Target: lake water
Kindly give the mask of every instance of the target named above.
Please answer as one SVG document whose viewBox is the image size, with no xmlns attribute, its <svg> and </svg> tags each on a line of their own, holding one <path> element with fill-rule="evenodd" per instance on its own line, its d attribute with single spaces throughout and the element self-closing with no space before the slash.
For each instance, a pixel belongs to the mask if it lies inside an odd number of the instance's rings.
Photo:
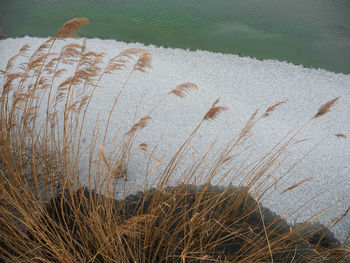
<svg viewBox="0 0 350 263">
<path fill-rule="evenodd" d="M 276 59 L 315 68 L 322 68 L 335 72 L 350 73 L 350 0 L 201 0 L 45 0 L 0 0 L 0 24 L 6 37 L 35 36 L 45 37 L 54 35 L 59 27 L 66 21 L 74 17 L 88 17 L 91 23 L 80 35 L 91 38 L 114 39 L 127 42 L 139 42 L 161 46 L 174 47 L 193 50 L 197 49 L 236 54 L 253 57 L 260 59 Z"/>
</svg>

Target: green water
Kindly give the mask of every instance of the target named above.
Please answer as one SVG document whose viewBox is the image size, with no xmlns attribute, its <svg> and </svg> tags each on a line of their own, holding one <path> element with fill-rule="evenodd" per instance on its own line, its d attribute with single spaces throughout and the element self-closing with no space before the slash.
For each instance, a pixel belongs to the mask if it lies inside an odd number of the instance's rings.
<svg viewBox="0 0 350 263">
<path fill-rule="evenodd" d="M 322 68 L 335 72 L 350 73 L 350 0 L 69 0 L 0 0 L 0 24 L 5 37 L 35 36 L 42 37 L 54 35 L 64 22 L 74 17 L 88 17 L 91 24 L 81 32 L 81 36 L 111 39 L 128 42 L 139 42 L 169 47 L 175 47 L 194 50 L 198 49 L 235 54 L 263 59 L 276 59 L 315 68 Z"/>
</svg>

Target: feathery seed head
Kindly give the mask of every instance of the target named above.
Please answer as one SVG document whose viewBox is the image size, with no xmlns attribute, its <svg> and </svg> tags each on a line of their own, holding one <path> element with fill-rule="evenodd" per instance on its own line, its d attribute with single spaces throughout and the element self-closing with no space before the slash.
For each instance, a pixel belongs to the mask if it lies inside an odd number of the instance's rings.
<svg viewBox="0 0 350 263">
<path fill-rule="evenodd" d="M 169 94 L 173 94 L 179 97 L 183 98 L 185 97 L 185 93 L 189 93 L 192 89 L 198 89 L 197 85 L 193 83 L 187 82 L 188 83 L 183 83 L 179 85 L 174 89 L 169 92 Z"/>
<path fill-rule="evenodd" d="M 337 97 L 333 99 L 324 104 L 320 107 L 318 112 L 316 113 L 312 119 L 315 119 L 320 117 L 324 115 L 329 112 L 331 108 L 336 102 L 340 97 Z"/>
<path fill-rule="evenodd" d="M 135 133 L 137 131 L 141 129 L 142 129 L 147 126 L 147 122 L 152 118 L 149 116 L 144 116 L 146 117 L 142 117 L 138 122 L 133 125 L 131 129 L 127 132 L 127 135 L 131 135 Z"/>
<path fill-rule="evenodd" d="M 269 116 L 271 112 L 275 110 L 278 106 L 285 104 L 288 101 L 286 100 L 282 101 L 281 101 L 269 107 L 262 116 L 262 118 L 265 118 Z"/>
<path fill-rule="evenodd" d="M 149 52 L 144 52 L 139 58 L 135 65 L 134 66 L 134 70 L 142 72 L 146 72 L 146 68 L 151 68 L 151 53 Z"/>
<path fill-rule="evenodd" d="M 347 139 L 347 136 L 345 134 L 339 133 L 334 135 L 337 136 L 339 138 Z"/>
<path fill-rule="evenodd" d="M 74 32 L 78 32 L 80 31 L 80 27 L 85 26 L 89 23 L 89 20 L 86 18 L 80 17 L 78 18 L 74 18 L 66 22 L 58 31 L 56 35 L 56 38 L 75 37 L 77 37 L 77 34 Z"/>
<path fill-rule="evenodd" d="M 203 119 L 204 120 L 213 120 L 217 118 L 221 112 L 228 110 L 228 108 L 223 106 L 215 106 L 218 104 L 219 100 L 219 97 L 212 105 L 212 106 L 206 114 Z"/>
</svg>

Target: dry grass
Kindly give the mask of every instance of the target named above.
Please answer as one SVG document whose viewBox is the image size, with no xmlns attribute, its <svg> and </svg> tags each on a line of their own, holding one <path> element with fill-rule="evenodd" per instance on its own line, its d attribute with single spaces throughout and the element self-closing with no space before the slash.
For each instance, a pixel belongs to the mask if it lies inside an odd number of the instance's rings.
<svg viewBox="0 0 350 263">
<path fill-rule="evenodd" d="M 183 174 L 184 184 L 172 187 L 165 187 L 188 151 L 191 141 L 204 122 L 215 119 L 228 108 L 218 105 L 218 98 L 211 106 L 200 122 L 159 174 L 150 183 L 150 179 L 164 159 L 154 157 L 146 142 L 134 147 L 135 137 L 147 124 L 155 108 L 171 94 L 183 98 L 187 92 L 199 88 L 194 83 L 180 84 L 163 97 L 148 114 L 133 125 L 126 134 L 106 151 L 104 146 L 109 130 L 110 119 L 122 93 L 133 74 L 146 72 L 151 65 L 151 55 L 143 49 L 127 49 L 104 64 L 104 54 L 88 51 L 85 40 L 80 44 L 66 44 L 58 54 L 51 52 L 55 42 L 61 38 L 74 36 L 81 26 L 85 26 L 89 21 L 84 18 L 75 18 L 65 23 L 55 36 L 41 45 L 32 55 L 28 56 L 29 47 L 24 45 L 3 70 L 4 82 L 0 97 L 0 248 L 0 260 L 7 262 L 324 262 L 341 262 L 350 253 L 347 248 L 338 244 L 325 228 L 307 223 L 295 226 L 288 225 L 284 220 L 259 204 L 258 200 L 282 178 L 269 181 L 280 156 L 295 142 L 296 136 L 302 129 L 288 136 L 286 142 L 278 144 L 266 155 L 256 162 L 238 170 L 230 166 L 237 156 L 235 150 L 245 142 L 256 122 L 267 116 L 286 101 L 280 102 L 270 107 L 260 117 L 258 110 L 253 113 L 238 135 L 211 159 L 212 147 Z M 116 73 L 121 70 L 131 70 L 111 106 L 103 136 L 99 139 L 96 126 L 91 139 L 83 138 L 85 121 L 91 100 L 104 75 Z M 156 163 L 146 176 L 147 186 L 143 191 L 120 200 L 116 200 L 120 183 L 127 179 L 128 163 L 133 152 L 138 149 Z M 244 186 L 220 188 L 211 185 L 212 180 L 218 176 L 236 175 L 245 173 Z M 81 185 L 79 173 L 79 159 L 89 152 L 89 172 L 87 185 Z M 338 97 L 322 106 L 312 120 L 327 113 Z M 306 179 L 285 189 L 282 193 L 293 190 L 310 179 Z M 28 61 L 19 65 L 15 62 L 18 57 L 27 57 Z M 67 65 L 75 70 L 66 73 Z M 224 174 L 219 175 L 223 167 L 227 168 Z M 198 177 L 205 183 L 198 185 Z M 344 138 L 341 133 L 335 136 Z"/>
</svg>

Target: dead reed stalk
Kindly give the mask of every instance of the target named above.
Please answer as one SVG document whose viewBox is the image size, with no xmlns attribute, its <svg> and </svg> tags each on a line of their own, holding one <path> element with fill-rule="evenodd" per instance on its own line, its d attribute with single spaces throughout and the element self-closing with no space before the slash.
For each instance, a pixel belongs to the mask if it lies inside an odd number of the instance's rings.
<svg viewBox="0 0 350 263">
<path fill-rule="evenodd" d="M 307 262 L 340 261 L 347 256 L 347 251 L 322 232 L 321 238 L 314 238 L 323 228 L 310 231 L 306 225 L 291 227 L 281 218 L 259 204 L 260 195 L 253 198 L 251 194 L 259 195 L 265 186 L 269 189 L 279 181 L 269 182 L 279 157 L 292 145 L 298 142 L 294 140 L 302 129 L 287 137 L 284 145 L 279 144 L 254 164 L 243 164 L 238 170 L 230 166 L 222 176 L 221 172 L 243 151 L 238 151 L 259 119 L 256 109 L 238 135 L 210 159 L 215 142 L 210 146 L 209 150 L 184 173 L 185 183 L 174 187 L 167 185 L 186 156 L 192 140 L 205 121 L 214 120 L 229 108 L 218 105 L 219 99 L 214 102 L 197 126 L 156 176 L 156 171 L 165 160 L 166 153 L 160 159 L 147 152 L 148 145 L 143 143 L 136 147 L 144 152 L 155 163 L 145 179 L 146 186 L 154 185 L 153 190 L 143 186 L 137 181 L 143 191 L 116 201 L 120 194 L 118 184 L 129 168 L 129 161 L 134 150 L 135 139 L 139 131 L 147 125 L 155 108 L 170 94 L 183 98 L 185 94 L 198 88 L 196 84 L 190 82 L 182 83 L 165 95 L 147 115 L 132 125 L 117 145 L 114 138 L 109 148 L 105 145 L 111 117 L 122 93 L 132 75 L 137 71 L 144 72 L 151 67 L 151 54 L 143 49 L 128 49 L 118 54 L 103 66 L 104 54 L 87 50 L 86 40 L 81 44 L 72 43 L 64 46 L 58 54 L 51 52 L 55 42 L 61 38 L 74 36 L 89 21 L 85 18 L 74 18 L 63 25 L 56 35 L 38 47 L 25 63 L 18 65 L 15 61 L 20 57 L 24 57 L 30 48 L 25 44 L 3 69 L 4 83 L 1 92 L 0 123 L 0 220 L 0 259 L 10 262 L 256 262 L 270 261 Z M 96 124 L 91 138 L 83 138 L 83 130 L 89 105 L 104 76 L 124 69 L 131 65 L 129 74 L 116 96 L 110 111 L 101 143 Z M 238 187 L 218 187 L 210 184 L 216 176 L 227 177 L 235 173 L 248 175 L 245 179 L 246 185 Z M 80 180 L 79 162 L 82 155 L 89 153 L 87 188 Z M 322 106 L 312 119 L 325 115 L 339 98 L 335 98 Z M 267 109 L 261 118 L 266 117 L 286 101 L 281 101 Z M 44 119 L 40 121 L 40 108 L 43 96 L 47 102 Z M 306 179 L 285 189 L 282 193 L 292 190 L 310 179 Z M 198 176 L 205 180 L 205 184 L 197 185 Z M 67 64 L 74 69 L 66 73 Z M 347 138 L 342 134 L 335 134 L 340 138 Z M 348 209 L 339 220 L 348 215 Z M 155 178 L 154 182 L 148 184 L 151 177 Z"/>
</svg>

